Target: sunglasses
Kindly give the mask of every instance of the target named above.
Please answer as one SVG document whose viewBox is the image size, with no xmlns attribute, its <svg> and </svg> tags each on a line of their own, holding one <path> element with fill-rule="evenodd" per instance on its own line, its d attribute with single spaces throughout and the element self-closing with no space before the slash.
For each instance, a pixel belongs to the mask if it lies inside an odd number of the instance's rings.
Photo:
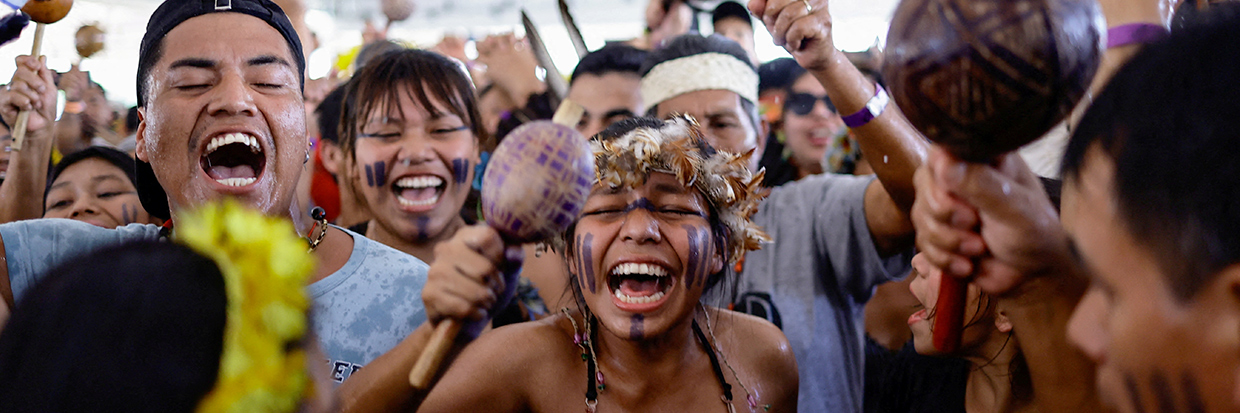
<svg viewBox="0 0 1240 413">
<path fill-rule="evenodd" d="M 821 96 L 805 93 L 793 93 L 788 96 L 784 106 L 786 110 L 801 116 L 808 115 L 813 109 L 817 101 L 821 100 L 826 106 L 829 111 L 833 113 L 838 111 L 826 95 Z"/>
</svg>

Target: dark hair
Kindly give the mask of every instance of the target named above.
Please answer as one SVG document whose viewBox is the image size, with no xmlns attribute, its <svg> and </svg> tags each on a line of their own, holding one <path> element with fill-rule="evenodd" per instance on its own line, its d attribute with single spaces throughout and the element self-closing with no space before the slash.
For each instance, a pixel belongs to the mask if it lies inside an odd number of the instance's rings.
<svg viewBox="0 0 1240 413">
<path fill-rule="evenodd" d="M 338 86 L 325 96 L 321 103 L 316 107 L 315 111 L 321 140 L 335 144 L 339 144 L 341 116 L 343 102 L 346 91 L 347 83 Z"/>
<path fill-rule="evenodd" d="M 736 42 L 724 36 L 715 34 L 704 36 L 694 33 L 690 33 L 678 36 L 668 41 L 664 47 L 650 52 L 639 70 L 641 76 L 645 76 L 657 65 L 668 61 L 699 54 L 708 53 L 721 53 L 729 55 L 748 65 L 753 66 L 746 51 Z"/>
<path fill-rule="evenodd" d="M 133 185 L 137 187 L 134 159 L 124 152 L 112 148 L 101 146 L 92 146 L 66 156 L 53 168 L 49 174 L 43 196 L 43 202 L 46 206 L 47 195 L 55 181 L 66 169 L 75 164 L 88 159 L 100 159 L 108 162 L 122 171 Z"/>
<path fill-rule="evenodd" d="M 769 90 L 776 89 L 786 89 L 805 71 L 793 58 L 787 57 L 772 60 L 762 64 L 756 69 L 759 76 L 759 93 Z"/>
<path fill-rule="evenodd" d="M 753 67 L 748 55 L 740 45 L 731 39 L 715 34 L 708 36 L 703 36 L 693 33 L 689 33 L 672 39 L 662 48 L 649 53 L 640 70 L 641 76 L 646 77 L 655 66 L 668 61 L 704 53 L 722 53 L 733 57 L 749 66 Z M 741 96 L 740 100 L 745 116 L 758 139 L 765 139 L 760 129 L 761 121 L 756 104 Z M 657 117 L 658 109 L 658 104 L 653 104 L 647 110 L 646 116 Z"/>
<path fill-rule="evenodd" d="M 135 133 L 141 121 L 139 115 L 138 106 L 129 107 L 126 113 L 126 129 L 131 135 Z"/>
<path fill-rule="evenodd" d="M 353 63 L 354 72 L 360 72 L 365 65 L 376 58 L 385 54 L 391 52 L 407 49 L 406 47 L 394 41 L 385 39 L 365 44 L 358 52 Z"/>
<path fill-rule="evenodd" d="M 753 26 L 750 14 L 747 8 L 739 3 L 734 1 L 725 1 L 716 6 L 712 13 L 712 25 L 716 25 L 722 20 L 730 18 L 734 18 L 742 20 L 752 28 Z"/>
<path fill-rule="evenodd" d="M 1088 109 L 1068 144 L 1061 168 L 1065 181 L 1079 179 L 1090 149 L 1096 148 L 1115 163 L 1112 192 L 1118 205 L 1117 216 L 1136 241 L 1151 252 L 1178 299 L 1187 300 L 1215 279 L 1219 271 L 1240 261 L 1240 161 L 1236 147 L 1240 140 L 1240 107 L 1234 103 L 1240 71 L 1240 48 L 1235 47 L 1240 31 L 1240 4 L 1219 4 L 1199 17 L 1201 23 L 1174 32 L 1162 41 L 1150 45 L 1124 65 Z"/>
<path fill-rule="evenodd" d="M 432 103 L 432 99 L 442 102 L 452 114 L 458 116 L 470 129 L 479 142 L 480 150 L 487 150 L 493 147 L 481 121 L 474 89 L 469 77 L 455 61 L 436 53 L 420 50 L 404 49 L 386 53 L 376 58 L 373 64 L 366 64 L 348 83 L 341 112 L 340 144 L 347 157 L 353 157 L 357 136 L 368 115 L 376 110 L 385 111 L 399 102 L 401 94 L 406 93 L 416 102 L 432 114 L 439 114 Z"/>
<path fill-rule="evenodd" d="M 223 277 L 214 262 L 177 243 L 145 241 L 107 248 L 78 258 L 55 268 L 18 301 L 11 318 L 0 335 L 0 397 L 7 412 L 69 412 L 92 411 L 157 412 L 191 412 L 217 381 L 226 317 L 226 297 Z"/>
<path fill-rule="evenodd" d="M 621 43 L 610 43 L 601 48 L 591 52 L 582 58 L 573 71 L 570 80 L 570 85 L 582 75 L 590 75 L 601 76 L 611 73 L 631 74 L 637 76 L 649 52 Z"/>
</svg>

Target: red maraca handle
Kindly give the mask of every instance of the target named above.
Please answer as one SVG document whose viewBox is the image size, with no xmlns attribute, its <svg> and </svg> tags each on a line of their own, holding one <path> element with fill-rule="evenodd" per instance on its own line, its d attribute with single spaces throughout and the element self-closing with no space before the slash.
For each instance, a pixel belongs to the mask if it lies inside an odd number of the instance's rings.
<svg viewBox="0 0 1240 413">
<path fill-rule="evenodd" d="M 936 302 L 933 335 L 932 340 L 936 349 L 945 353 L 955 352 L 960 346 L 964 320 L 963 312 L 967 293 L 967 284 L 963 279 L 943 273 L 940 283 L 939 295 Z"/>
</svg>

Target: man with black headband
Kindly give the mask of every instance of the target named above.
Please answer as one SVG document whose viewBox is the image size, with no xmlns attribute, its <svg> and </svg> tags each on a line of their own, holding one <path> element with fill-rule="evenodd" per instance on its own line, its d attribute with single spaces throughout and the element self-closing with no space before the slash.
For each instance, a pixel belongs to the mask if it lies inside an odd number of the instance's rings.
<svg viewBox="0 0 1240 413">
<path fill-rule="evenodd" d="M 138 188 L 143 205 L 152 215 L 174 219 L 178 212 L 212 200 L 232 198 L 272 216 L 291 217 L 295 222 L 302 215 L 294 199 L 294 190 L 308 153 L 302 90 L 304 62 L 298 36 L 281 10 L 269 0 L 168 0 L 153 13 L 142 43 L 137 82 L 141 122 L 137 130 Z M 311 250 L 321 264 L 309 289 L 314 302 L 314 331 L 331 362 L 333 378 L 339 382 L 410 335 L 426 318 L 421 296 L 428 267 L 418 260 L 343 229 L 298 222 L 297 229 L 311 240 Z M 34 220 L 0 226 L 0 251 L 8 263 L 0 268 L 0 292 L 8 308 L 37 282 L 46 270 L 70 257 L 126 241 L 159 239 L 162 229 L 151 225 L 131 225 L 111 231 L 67 220 Z M 54 91 L 47 68 L 33 59 L 21 56 L 12 91 L 3 103 L 6 121 L 25 106 L 54 107 L 54 94 L 34 92 L 41 88 Z M 30 121 L 32 126 L 46 125 L 50 114 L 37 110 Z"/>
</svg>

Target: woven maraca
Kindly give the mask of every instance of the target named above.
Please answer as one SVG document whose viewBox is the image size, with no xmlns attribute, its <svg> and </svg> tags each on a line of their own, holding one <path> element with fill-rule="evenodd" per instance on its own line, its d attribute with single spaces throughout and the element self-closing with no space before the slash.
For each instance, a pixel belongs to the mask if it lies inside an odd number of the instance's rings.
<svg viewBox="0 0 1240 413">
<path fill-rule="evenodd" d="M 569 125 L 575 125 L 583 114 L 583 107 L 565 99 L 551 121 L 536 121 L 525 124 L 511 132 L 498 146 L 489 161 L 483 179 L 482 206 L 487 224 L 497 230 L 509 245 L 542 241 L 557 235 L 566 230 L 577 219 L 583 208 L 595 178 L 594 157 L 587 140 Z M 410 382 L 415 388 L 424 389 L 430 382 L 460 329 L 460 323 L 449 319 L 440 323 L 410 374 Z"/>
<path fill-rule="evenodd" d="M 520 243 L 534 242 L 550 238 L 565 230 L 579 215 L 590 190 L 594 175 L 594 162 L 587 141 L 573 128 L 552 122 L 540 121 L 525 124 L 515 130 L 499 145 L 489 163 L 483 179 L 482 206 L 487 223 L 498 230 L 510 241 Z"/>
<path fill-rule="evenodd" d="M 976 162 L 986 162 L 1035 140 L 1068 115 L 1089 87 L 1102 52 L 1102 17 L 1098 5 L 1093 0 L 904 0 L 898 7 L 891 24 L 884 60 L 883 77 L 887 80 L 892 97 L 912 124 L 929 138 L 963 159 Z"/>
<path fill-rule="evenodd" d="M 930 139 L 965 161 L 985 163 L 1035 140 L 1068 116 L 1087 90 L 1097 68 L 1102 52 L 1103 19 L 1097 3 L 1092 0 L 903 0 L 897 8 L 890 27 L 883 71 L 891 96 L 911 123 Z M 966 284 L 957 277 L 943 276 L 934 321 L 934 347 L 946 352 L 956 351 L 960 343 Z"/>
</svg>

